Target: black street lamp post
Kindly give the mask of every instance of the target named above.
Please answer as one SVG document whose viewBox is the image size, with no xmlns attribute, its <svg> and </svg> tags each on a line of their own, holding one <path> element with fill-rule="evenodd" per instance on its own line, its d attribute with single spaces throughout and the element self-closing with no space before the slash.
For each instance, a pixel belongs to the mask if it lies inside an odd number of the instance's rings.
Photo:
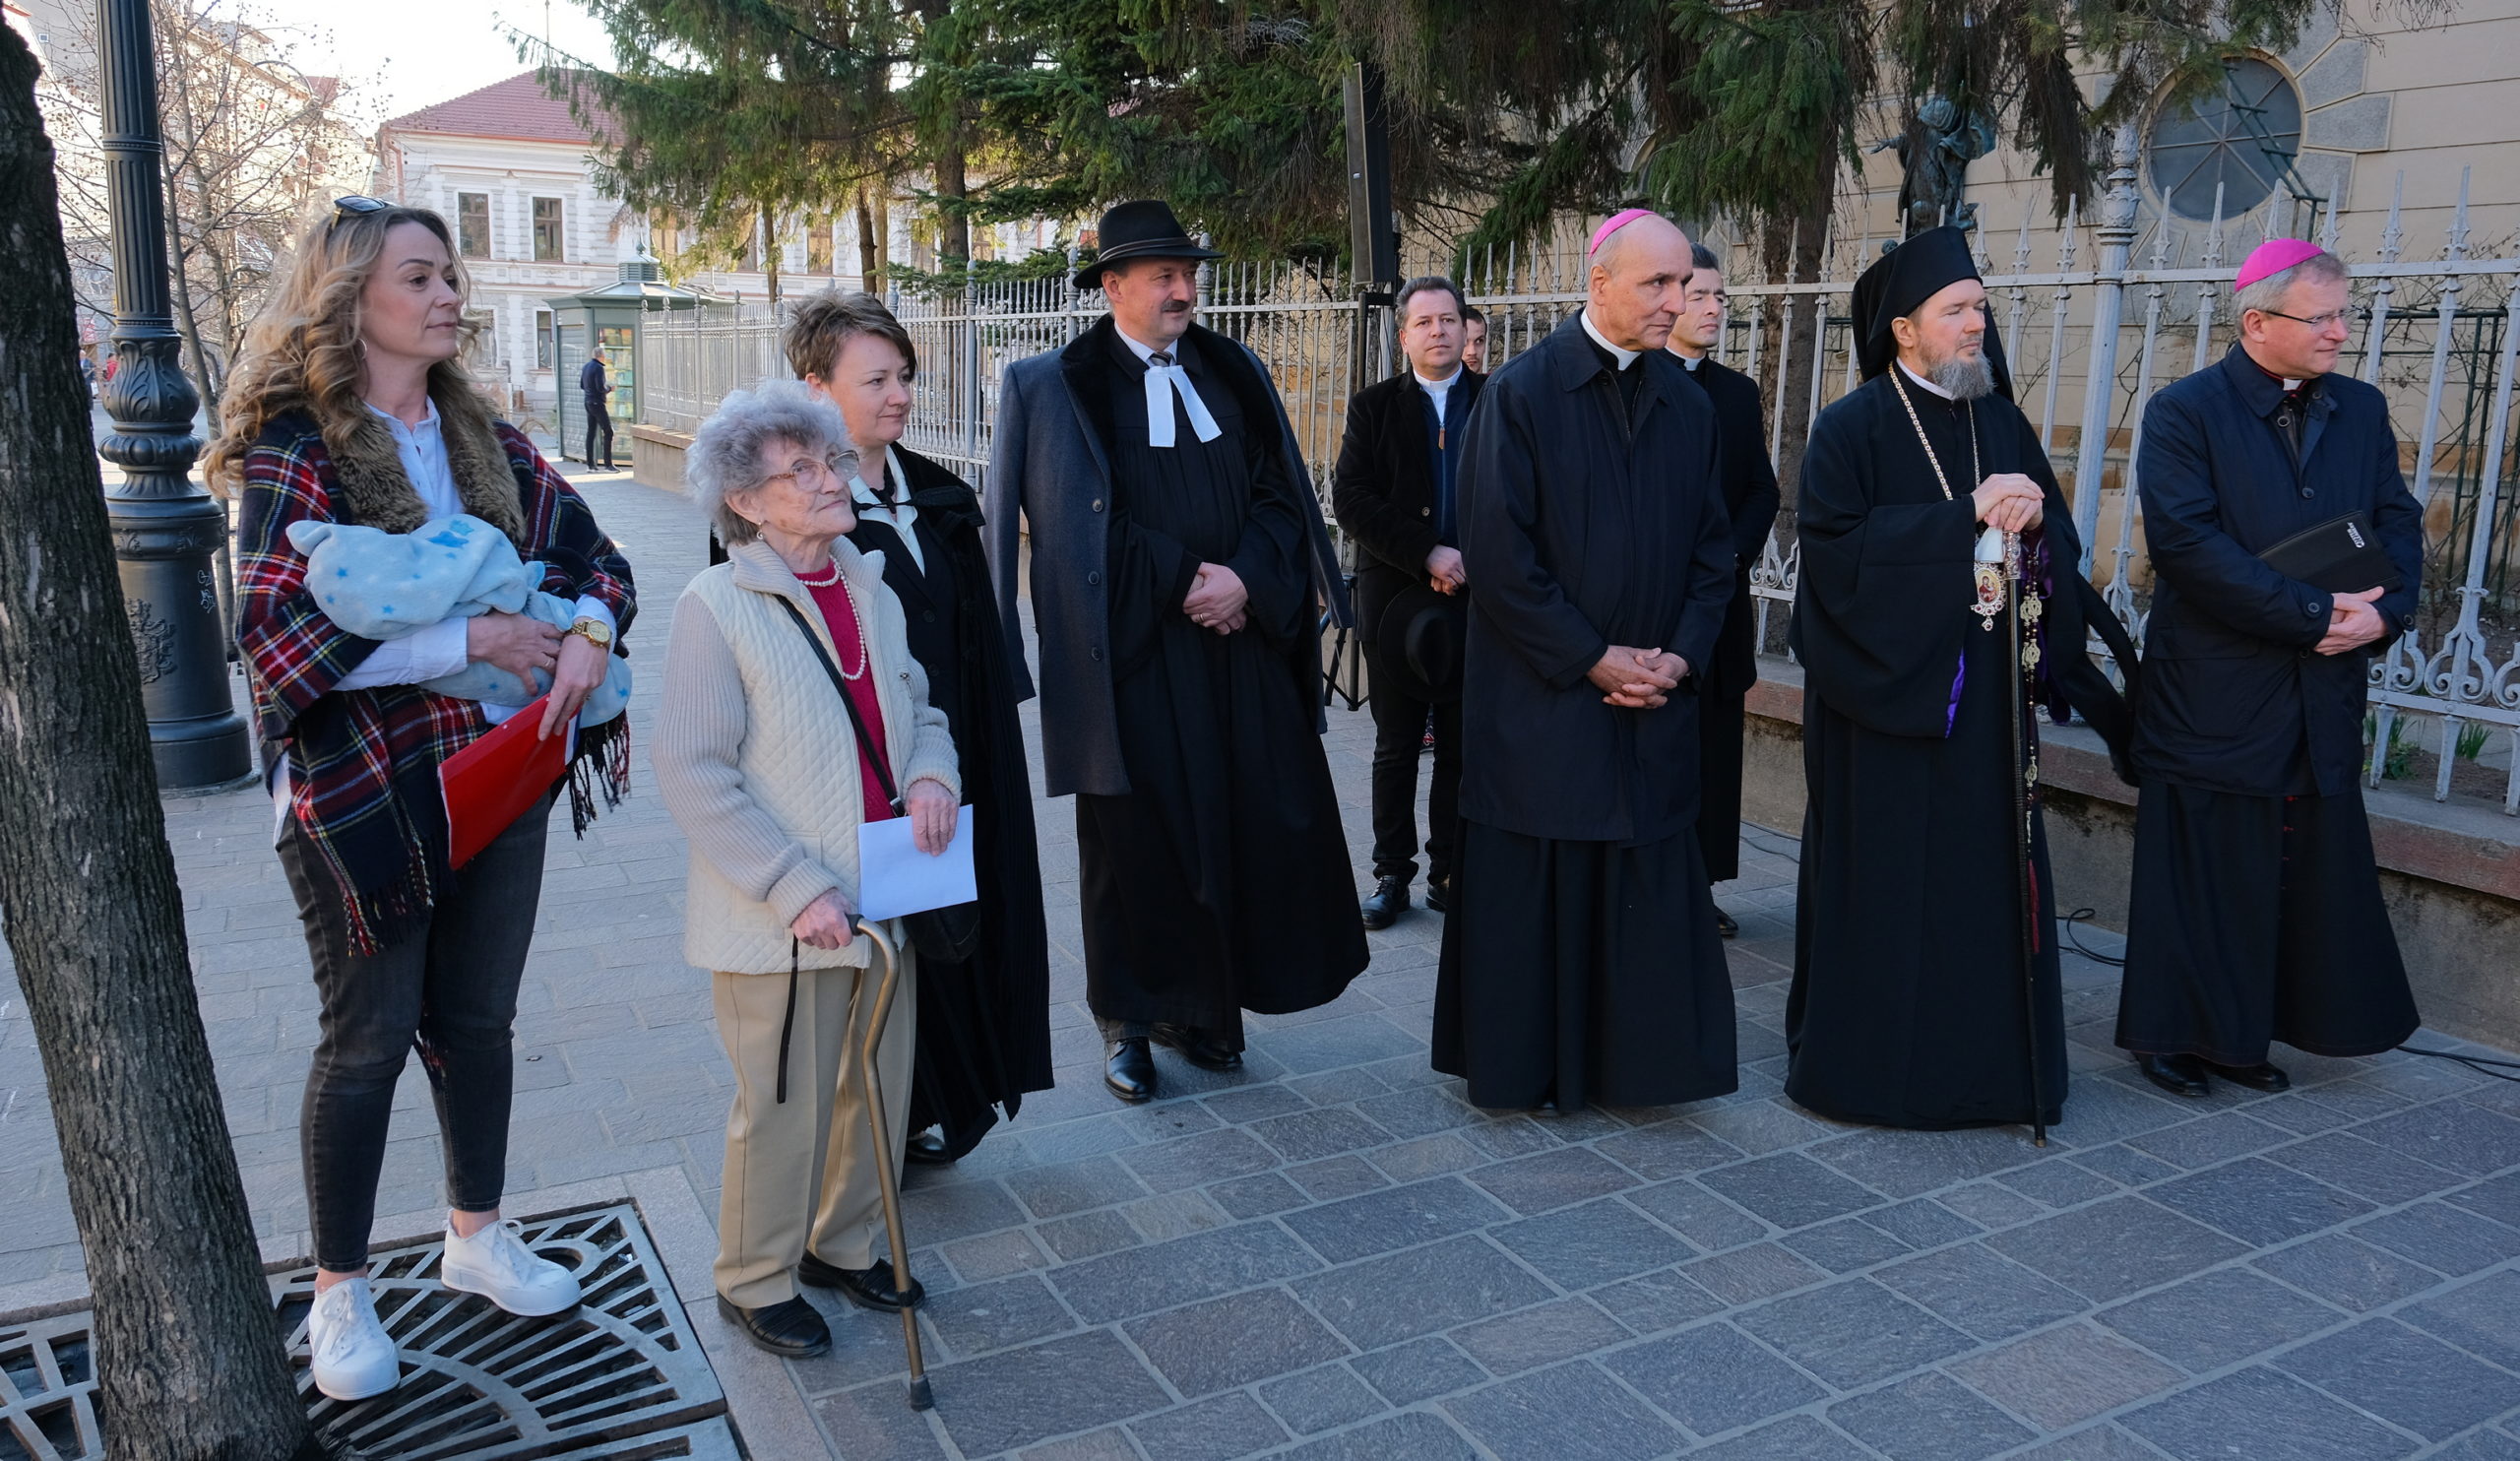
<svg viewBox="0 0 2520 1461">
<path fill-rule="evenodd" d="M 202 443 L 192 430 L 200 396 L 181 370 L 170 305 L 161 168 L 162 151 L 149 0 L 100 0 L 103 111 L 115 298 L 114 349 L 118 366 L 101 396 L 112 425 L 99 454 L 122 469 L 123 481 L 104 490 L 126 610 L 138 661 L 158 781 L 162 790 L 204 789 L 235 783 L 250 774 L 247 727 L 233 710 L 214 559 L 226 535 L 226 514 L 189 476 Z"/>
</svg>

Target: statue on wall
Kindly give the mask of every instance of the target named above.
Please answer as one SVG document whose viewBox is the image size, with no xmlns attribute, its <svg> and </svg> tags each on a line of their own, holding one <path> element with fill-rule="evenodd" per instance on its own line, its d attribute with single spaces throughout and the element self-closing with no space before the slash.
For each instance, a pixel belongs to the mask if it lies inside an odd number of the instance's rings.
<svg viewBox="0 0 2520 1461">
<path fill-rule="evenodd" d="M 1965 230 L 1975 226 L 1978 206 L 1962 201 L 1967 163 L 1993 151 L 1996 135 L 1992 119 L 1975 108 L 1965 110 L 1950 98 L 1937 93 L 1919 105 L 1913 124 L 1902 134 L 1877 144 L 1873 151 L 1892 150 L 1905 168 L 1899 199 L 1903 235 L 1907 237 L 1947 222 Z"/>
</svg>

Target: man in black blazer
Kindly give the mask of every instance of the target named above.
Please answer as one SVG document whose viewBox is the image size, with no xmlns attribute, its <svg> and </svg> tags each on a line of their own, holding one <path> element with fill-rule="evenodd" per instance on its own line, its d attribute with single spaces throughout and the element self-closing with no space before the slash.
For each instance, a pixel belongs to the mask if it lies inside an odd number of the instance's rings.
<svg viewBox="0 0 2520 1461">
<path fill-rule="evenodd" d="M 1410 368 L 1353 396 L 1334 481 L 1333 506 L 1338 525 L 1359 543 L 1356 601 L 1376 732 L 1371 785 L 1374 888 L 1361 902 L 1365 927 L 1388 928 L 1410 905 L 1418 850 L 1416 800 L 1418 759 L 1432 720 L 1434 767 L 1429 798 L 1427 906 L 1438 913 L 1449 910 L 1460 761 L 1460 698 L 1422 698 L 1404 689 L 1401 667 L 1387 665 L 1378 642 L 1383 611 L 1403 590 L 1420 582 L 1447 596 L 1465 592 L 1453 487 L 1471 409 L 1485 378 L 1462 365 L 1464 304 L 1457 286 L 1441 276 L 1410 280 L 1399 292 L 1400 345 Z"/>
<path fill-rule="evenodd" d="M 1719 471 L 1736 561 L 1734 591 L 1700 691 L 1701 795 L 1697 831 L 1711 883 L 1737 878 L 1745 696 L 1756 680 L 1755 607 L 1749 580 L 1781 506 L 1778 480 L 1766 447 L 1766 418 L 1755 380 L 1713 359 L 1730 304 L 1717 257 L 1702 244 L 1694 244 L 1693 273 L 1667 347 L 1713 404 L 1719 438 Z M 1718 908 L 1718 929 L 1727 938 L 1737 933 L 1737 921 Z"/>
</svg>

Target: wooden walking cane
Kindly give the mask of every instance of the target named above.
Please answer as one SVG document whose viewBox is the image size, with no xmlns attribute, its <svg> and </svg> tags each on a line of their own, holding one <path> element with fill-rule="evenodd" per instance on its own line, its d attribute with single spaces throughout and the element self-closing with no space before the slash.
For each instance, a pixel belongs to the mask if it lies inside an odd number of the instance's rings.
<svg viewBox="0 0 2520 1461">
<path fill-rule="evenodd" d="M 856 1074 L 876 1153 L 880 1194 L 896 1290 L 906 1295 L 914 1290 L 908 1263 L 908 1245 L 900 1200 L 899 1181 L 879 1082 L 873 1078 L 877 1052 L 889 1020 L 901 974 L 902 952 L 879 921 L 855 920 L 856 930 L 872 941 L 882 964 L 882 976 Z M 933 1408 L 932 1391 L 924 1369 L 915 1306 L 907 1304 L 901 1309 L 909 1373 L 909 1397 L 913 1410 L 923 1411 Z"/>
<path fill-rule="evenodd" d="M 2023 574 L 2024 562 L 2019 534 L 2005 534 L 2005 562 L 2009 658 L 2006 675 L 2012 733 L 2010 754 L 2014 808 L 2019 822 L 2016 888 L 2024 981 L 2029 1089 L 2034 1145 L 2045 1148 L 2047 1139 L 2043 1094 L 2035 921 L 2038 911 L 2033 879 L 2035 794 L 2037 772 L 2027 712 L 2031 681 L 2037 667 L 2037 645 L 2024 615 Z"/>
</svg>

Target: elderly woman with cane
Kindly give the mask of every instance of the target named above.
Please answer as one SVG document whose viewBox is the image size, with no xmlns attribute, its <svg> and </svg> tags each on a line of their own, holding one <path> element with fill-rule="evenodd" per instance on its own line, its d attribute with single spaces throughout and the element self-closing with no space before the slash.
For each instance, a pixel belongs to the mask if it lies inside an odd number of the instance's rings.
<svg viewBox="0 0 2520 1461">
<path fill-rule="evenodd" d="M 929 704 L 926 675 L 909 650 L 900 603 L 884 581 L 881 555 L 861 554 L 845 537 L 856 525 L 848 483 L 856 467 L 841 413 L 799 386 L 776 385 L 730 395 L 694 437 L 685 476 L 729 556 L 694 578 L 675 606 L 653 756 L 665 805 L 690 842 L 685 958 L 713 972 L 716 1018 L 737 1081 L 727 1135 L 715 1281 L 722 1314 L 759 1347 L 781 1356 L 809 1357 L 829 1348 L 829 1327 L 794 1285 L 834 1288 L 859 1306 L 898 1313 L 923 1297 L 879 1256 L 881 1163 L 902 1161 L 903 1127 L 894 1125 L 890 1153 L 873 1149 L 856 1071 L 876 1007 L 868 939 L 854 936 L 860 824 L 905 811 L 920 851 L 939 854 L 953 839 L 961 786 L 946 717 Z M 885 1111 L 904 1111 L 915 1038 L 915 969 L 906 969 L 870 1073 Z"/>
</svg>

